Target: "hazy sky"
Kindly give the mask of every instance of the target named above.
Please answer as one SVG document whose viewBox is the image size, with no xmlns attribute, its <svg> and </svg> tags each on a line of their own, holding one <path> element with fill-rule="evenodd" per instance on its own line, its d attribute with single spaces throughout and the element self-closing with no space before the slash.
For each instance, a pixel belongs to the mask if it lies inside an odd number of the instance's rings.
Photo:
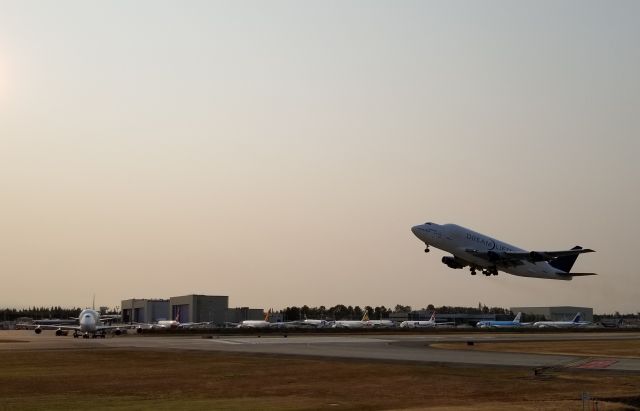
<svg viewBox="0 0 640 411">
<path fill-rule="evenodd" d="M 591 305 L 599 312 L 640 312 L 640 216 L 640 1 L 491 2 L 329 1 L 316 2 L 0 1 L 0 306 L 50 305 L 87 306 L 95 292 L 97 304 L 115 306 L 124 298 L 154 298 L 192 293 L 229 295 L 231 306 L 282 307 L 289 305 L 448 305 Z M 502 273 L 498 277 L 470 276 L 469 270 L 451 270 L 439 261 L 444 253 L 436 249 L 427 255 L 409 227 L 426 221 L 457 223 L 529 250 L 563 249 L 579 244 L 598 251 L 579 258 L 575 271 L 595 271 L 601 275 L 567 282 L 516 277 Z"/>
</svg>

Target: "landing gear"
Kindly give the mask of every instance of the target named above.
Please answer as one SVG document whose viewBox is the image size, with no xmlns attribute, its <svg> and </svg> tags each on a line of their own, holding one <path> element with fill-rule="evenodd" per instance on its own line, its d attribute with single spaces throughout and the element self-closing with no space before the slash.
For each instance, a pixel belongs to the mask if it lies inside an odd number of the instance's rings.
<svg viewBox="0 0 640 411">
<path fill-rule="evenodd" d="M 486 269 L 485 268 L 482 272 L 485 276 L 489 276 L 493 275 L 496 276 L 498 275 L 498 271 L 497 268 L 493 267 L 490 268 Z"/>
<path fill-rule="evenodd" d="M 82 338 L 84 339 L 88 339 L 90 337 L 88 333 L 84 333 L 86 334 L 83 334 Z"/>
<path fill-rule="evenodd" d="M 74 339 L 75 338 L 78 338 L 79 336 L 78 332 L 76 330 L 73 334 Z"/>
<path fill-rule="evenodd" d="M 427 245 L 424 251 L 426 253 L 430 252 L 430 250 L 428 246 L 429 245 Z"/>
<path fill-rule="evenodd" d="M 476 275 L 476 269 L 475 267 L 471 267 L 470 269 L 471 275 Z"/>
</svg>

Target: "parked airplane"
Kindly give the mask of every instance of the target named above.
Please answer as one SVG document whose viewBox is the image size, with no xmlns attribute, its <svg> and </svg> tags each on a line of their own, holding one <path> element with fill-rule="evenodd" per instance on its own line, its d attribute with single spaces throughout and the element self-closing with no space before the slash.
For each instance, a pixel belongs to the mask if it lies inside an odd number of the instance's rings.
<svg viewBox="0 0 640 411">
<path fill-rule="evenodd" d="M 538 321 L 533 324 L 534 327 L 543 328 L 572 328 L 585 326 L 591 323 L 586 321 L 581 321 L 582 315 L 581 313 L 577 313 L 572 321 Z"/>
<path fill-rule="evenodd" d="M 336 320 L 332 326 L 334 328 L 347 328 L 352 329 L 367 328 L 368 326 L 367 320 L 364 318 L 368 318 L 367 314 L 365 312 L 365 315 L 362 320 Z"/>
<path fill-rule="evenodd" d="M 261 328 L 259 329 L 265 328 L 269 328 L 276 323 L 272 323 L 268 321 L 269 316 L 271 312 L 271 308 L 267 313 L 264 314 L 264 320 L 245 320 L 238 324 L 236 328 Z"/>
<path fill-rule="evenodd" d="M 395 322 L 388 320 L 369 320 L 368 314 L 369 313 L 365 312 L 361 320 L 339 320 L 334 322 L 332 326 L 334 328 L 348 328 L 352 329 L 367 328 L 390 328 L 395 327 Z"/>
<path fill-rule="evenodd" d="M 44 330 L 56 330 L 56 335 L 59 336 L 65 335 L 69 331 L 74 331 L 73 338 L 78 338 L 81 334 L 83 338 L 93 337 L 92 338 L 100 337 L 104 338 L 107 332 L 112 332 L 116 335 L 119 335 L 125 332 L 127 328 L 133 328 L 128 326 L 119 326 L 103 325 L 99 312 L 92 309 L 86 309 L 81 312 L 79 318 L 78 316 L 79 325 L 36 325 L 34 329 L 35 333 L 39 334 Z M 141 328 L 138 327 L 136 331 L 141 332 Z"/>
<path fill-rule="evenodd" d="M 323 328 L 328 327 L 331 323 L 330 321 L 314 319 L 307 319 L 306 316 L 304 320 L 300 321 L 300 325 L 303 327 L 319 328 Z"/>
<path fill-rule="evenodd" d="M 514 319 L 511 321 L 494 321 L 490 320 L 486 321 L 479 321 L 476 325 L 476 327 L 483 328 L 507 328 L 525 326 L 532 325 L 529 323 L 521 323 L 521 317 L 522 313 L 518 312 Z"/>
<path fill-rule="evenodd" d="M 425 252 L 429 252 L 430 245 L 454 255 L 442 257 L 442 262 L 450 268 L 459 269 L 469 265 L 472 276 L 476 274 L 476 270 L 480 269 L 485 276 L 496 275 L 501 271 L 518 276 L 550 279 L 569 280 L 576 276 L 597 275 L 593 273 L 571 273 L 570 271 L 579 254 L 595 251 L 577 246 L 570 250 L 552 251 L 527 251 L 460 226 L 453 224 L 437 224 L 428 222 L 424 224 L 412 227 L 412 233 L 426 244 Z"/>
<path fill-rule="evenodd" d="M 172 329 L 183 328 L 190 328 L 196 326 L 200 326 L 209 325 L 211 322 L 191 322 L 181 323 L 179 320 L 179 313 L 174 320 L 160 320 L 156 322 L 158 323 L 152 324 L 143 324 L 152 328 Z"/>
<path fill-rule="evenodd" d="M 295 329 L 300 328 L 323 328 L 327 327 L 332 323 L 325 320 L 307 319 L 306 318 L 303 320 L 297 320 L 293 321 L 279 322 L 271 323 L 271 326 L 277 328 L 291 328 Z"/>
<path fill-rule="evenodd" d="M 441 322 L 439 323 L 435 321 L 436 315 L 435 310 L 429 320 L 411 321 L 405 321 L 401 322 L 400 327 L 403 328 L 431 328 L 441 326 L 447 326 L 452 327 L 450 326 L 456 325 L 452 322 Z"/>
</svg>

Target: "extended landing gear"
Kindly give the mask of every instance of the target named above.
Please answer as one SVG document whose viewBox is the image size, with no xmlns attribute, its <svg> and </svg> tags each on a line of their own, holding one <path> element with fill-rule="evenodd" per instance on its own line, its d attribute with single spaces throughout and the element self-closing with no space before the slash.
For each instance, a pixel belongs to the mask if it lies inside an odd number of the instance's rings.
<svg viewBox="0 0 640 411">
<path fill-rule="evenodd" d="M 79 336 L 79 334 L 77 331 L 73 333 L 73 337 L 76 338 L 80 337 Z"/>
<path fill-rule="evenodd" d="M 430 250 L 428 246 L 429 245 L 427 245 L 424 251 L 426 253 L 430 252 Z"/>
<path fill-rule="evenodd" d="M 475 267 L 471 267 L 470 269 L 471 275 L 476 275 L 476 269 Z"/>
<path fill-rule="evenodd" d="M 494 267 L 486 269 L 485 269 L 481 272 L 487 277 L 492 275 L 497 276 L 498 274 L 498 270 Z"/>
</svg>

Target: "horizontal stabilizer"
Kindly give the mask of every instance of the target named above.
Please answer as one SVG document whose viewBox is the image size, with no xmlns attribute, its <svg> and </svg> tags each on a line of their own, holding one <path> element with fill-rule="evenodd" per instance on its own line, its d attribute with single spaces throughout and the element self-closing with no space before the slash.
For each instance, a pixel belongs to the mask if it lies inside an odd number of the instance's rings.
<svg viewBox="0 0 640 411">
<path fill-rule="evenodd" d="M 588 276 L 597 275 L 597 273 L 569 273 L 567 274 L 573 277 L 574 276 Z"/>
</svg>

